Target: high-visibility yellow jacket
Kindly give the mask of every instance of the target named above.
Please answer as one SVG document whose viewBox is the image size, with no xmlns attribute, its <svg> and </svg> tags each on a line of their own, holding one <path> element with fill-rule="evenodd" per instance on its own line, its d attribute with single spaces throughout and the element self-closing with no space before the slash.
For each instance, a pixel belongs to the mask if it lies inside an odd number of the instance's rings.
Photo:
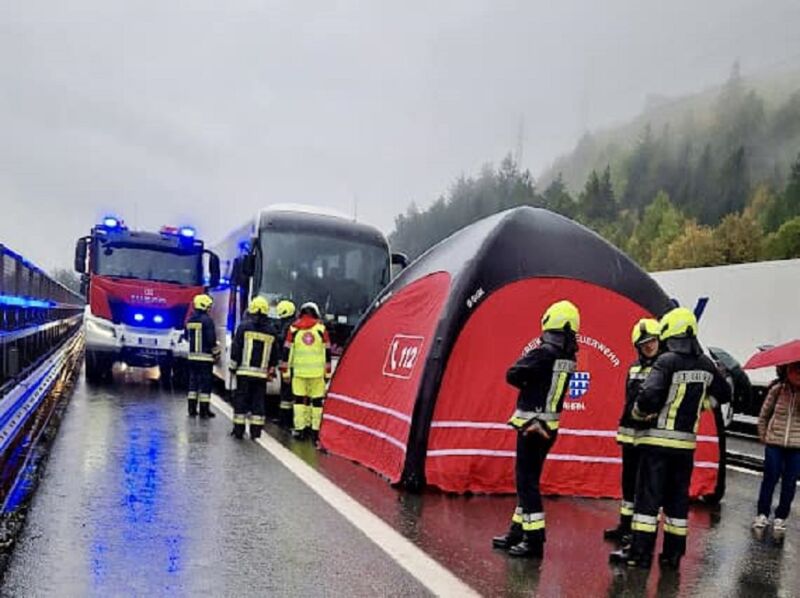
<svg viewBox="0 0 800 598">
<path fill-rule="evenodd" d="M 305 315 L 291 325 L 287 333 L 284 349 L 284 361 L 281 369 L 285 372 L 289 371 L 293 377 L 304 378 L 319 378 L 329 376 L 331 371 L 331 349 L 329 336 L 326 327 L 318 319 Z"/>
</svg>

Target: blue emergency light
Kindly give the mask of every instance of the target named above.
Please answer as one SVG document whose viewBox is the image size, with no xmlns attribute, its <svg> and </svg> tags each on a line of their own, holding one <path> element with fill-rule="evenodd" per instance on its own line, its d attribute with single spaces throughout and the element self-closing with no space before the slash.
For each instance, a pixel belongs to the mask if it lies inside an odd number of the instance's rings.
<svg viewBox="0 0 800 598">
<path fill-rule="evenodd" d="M 179 233 L 182 237 L 189 238 L 194 238 L 196 234 L 196 232 L 194 228 L 186 226 L 180 228 Z"/>
<path fill-rule="evenodd" d="M 103 220 L 103 225 L 108 228 L 115 228 L 119 227 L 120 223 L 119 219 L 115 217 L 111 216 L 106 216 Z"/>
</svg>

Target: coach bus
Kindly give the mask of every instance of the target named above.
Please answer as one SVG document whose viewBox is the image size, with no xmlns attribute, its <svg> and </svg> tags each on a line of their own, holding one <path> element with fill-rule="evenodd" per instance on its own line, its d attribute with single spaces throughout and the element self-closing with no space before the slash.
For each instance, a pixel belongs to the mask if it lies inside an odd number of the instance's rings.
<svg viewBox="0 0 800 598">
<path fill-rule="evenodd" d="M 220 340 L 225 339 L 223 357 L 215 368 L 215 373 L 230 389 L 230 383 L 227 365 L 232 335 L 253 296 L 262 295 L 270 301 L 271 315 L 276 316 L 275 307 L 280 300 L 289 299 L 298 307 L 311 300 L 318 305 L 330 333 L 334 359 L 340 355 L 355 325 L 381 290 L 389 283 L 393 265 L 402 268 L 408 262 L 404 254 L 391 254 L 386 236 L 378 229 L 333 211 L 294 205 L 274 205 L 260 211 L 252 221 L 234 230 L 212 250 L 220 257 L 222 276 L 220 286 L 211 291 L 215 301 L 212 313 Z"/>
</svg>

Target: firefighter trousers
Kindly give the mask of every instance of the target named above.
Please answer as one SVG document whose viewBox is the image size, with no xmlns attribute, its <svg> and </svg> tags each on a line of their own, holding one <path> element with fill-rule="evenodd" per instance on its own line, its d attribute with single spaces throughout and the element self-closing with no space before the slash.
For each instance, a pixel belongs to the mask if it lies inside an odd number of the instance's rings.
<svg viewBox="0 0 800 598">
<path fill-rule="evenodd" d="M 619 530 L 624 533 L 630 533 L 635 504 L 634 502 L 641 449 L 629 443 L 622 443 L 622 470 L 621 474 L 622 496 L 622 500 L 620 506 L 620 519 Z"/>
<path fill-rule="evenodd" d="M 233 404 L 234 411 L 233 422 L 233 435 L 238 438 L 242 438 L 249 422 L 249 432 L 252 439 L 259 438 L 265 422 L 265 407 L 267 380 L 263 378 L 237 375 L 236 389 Z"/>
<path fill-rule="evenodd" d="M 689 488 L 693 467 L 693 451 L 673 450 L 648 447 L 640 447 L 640 461 L 636 488 L 634 513 L 632 521 L 633 539 L 631 555 L 638 559 L 651 559 L 657 538 L 659 509 L 663 508 L 664 519 L 663 524 L 664 535 L 663 552 L 664 557 L 681 557 L 685 552 L 688 527 Z"/>
<path fill-rule="evenodd" d="M 292 428 L 294 399 L 291 388 L 291 382 L 282 378 L 280 385 L 279 423 L 282 428 L 288 429 Z"/>
<path fill-rule="evenodd" d="M 326 391 L 325 377 L 313 378 L 302 378 L 294 377 L 292 381 L 292 392 L 294 396 L 294 428 L 298 431 L 304 431 L 310 428 L 312 432 L 319 432 L 321 424 L 324 398 Z"/>
<path fill-rule="evenodd" d="M 512 528 L 521 529 L 531 543 L 542 545 L 545 540 L 545 518 L 540 488 L 540 479 L 545 459 L 555 440 L 555 436 L 547 440 L 536 434 L 524 435 L 518 432 L 517 436 L 515 469 L 515 478 L 518 504 L 512 517 Z"/>
<path fill-rule="evenodd" d="M 207 361 L 200 361 L 190 360 L 188 363 L 188 391 L 187 395 L 188 403 L 188 411 L 189 415 L 194 416 L 198 414 L 198 403 L 201 416 L 207 416 L 210 410 L 210 400 L 212 388 L 213 364 Z"/>
</svg>

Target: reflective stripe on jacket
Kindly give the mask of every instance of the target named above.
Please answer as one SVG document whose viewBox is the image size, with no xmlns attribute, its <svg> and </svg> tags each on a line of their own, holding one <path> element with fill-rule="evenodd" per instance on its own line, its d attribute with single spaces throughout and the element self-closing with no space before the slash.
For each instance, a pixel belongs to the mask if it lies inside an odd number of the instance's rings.
<svg viewBox="0 0 800 598">
<path fill-rule="evenodd" d="M 269 377 L 269 369 L 278 364 L 279 350 L 276 336 L 278 332 L 277 325 L 264 314 L 250 315 L 244 319 L 237 329 L 232 343 L 229 368 L 236 371 L 237 376 L 245 376 L 265 379 Z"/>
<path fill-rule="evenodd" d="M 195 311 L 187 321 L 184 336 L 187 340 L 189 345 L 188 355 L 188 359 L 194 361 L 199 361 L 214 362 L 214 354 L 217 349 L 217 344 L 216 333 L 214 323 L 208 313 L 199 311 Z"/>
<path fill-rule="evenodd" d="M 671 449 L 693 451 L 696 446 L 696 434 L 707 393 L 715 397 L 720 404 L 730 401 L 731 388 L 708 357 L 702 354 L 694 339 L 680 339 L 693 342 L 676 344 L 680 350 L 669 350 L 658 357 L 638 394 L 633 416 L 656 416 L 652 421 L 648 420 L 651 426 L 635 434 L 635 446 L 651 446 Z"/>
<path fill-rule="evenodd" d="M 642 360 L 637 360 L 629 369 L 626 385 L 625 400 L 616 438 L 617 442 L 621 444 L 633 444 L 637 433 L 643 428 L 642 423 L 635 420 L 631 414 L 638 392 L 644 382 L 652 369 L 652 365 L 649 363 L 644 365 Z"/>
<path fill-rule="evenodd" d="M 569 382 L 576 367 L 574 348 L 567 350 L 548 342 L 544 342 L 539 346 L 531 350 L 513 365 L 507 372 L 507 382 L 520 390 L 515 411 L 509 419 L 509 425 L 520 430 L 526 427 L 534 419 L 543 423 L 551 430 L 557 430 L 564 399 L 569 389 Z"/>
</svg>

